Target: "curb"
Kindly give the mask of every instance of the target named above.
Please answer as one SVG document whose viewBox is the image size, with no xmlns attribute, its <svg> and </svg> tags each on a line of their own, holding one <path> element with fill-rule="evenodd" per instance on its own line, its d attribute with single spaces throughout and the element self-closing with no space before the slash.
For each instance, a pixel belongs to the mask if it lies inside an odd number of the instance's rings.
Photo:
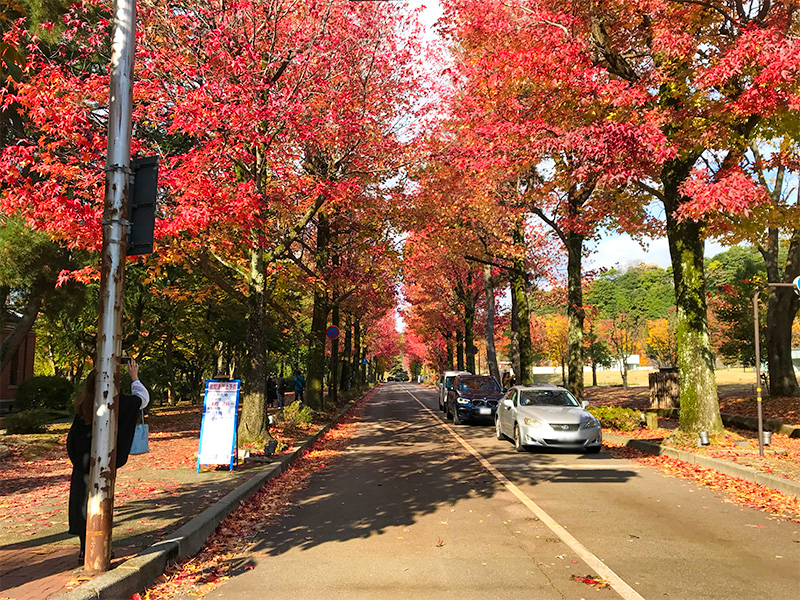
<svg viewBox="0 0 800 600">
<path fill-rule="evenodd" d="M 792 480 L 780 478 L 753 468 L 698 454 L 665 446 L 644 440 L 608 434 L 603 433 L 604 440 L 620 443 L 628 447 L 634 448 L 653 455 L 665 456 L 714 470 L 725 475 L 731 476 L 800 498 L 800 483 Z"/>
<path fill-rule="evenodd" d="M 335 425 L 377 385 L 339 411 L 331 421 L 314 434 L 303 439 L 294 451 L 272 462 L 248 480 L 175 531 L 166 539 L 144 550 L 139 554 L 107 572 L 69 592 L 57 596 L 52 600 L 118 600 L 129 597 L 151 585 L 164 571 L 168 564 L 197 553 L 222 521 L 242 503 L 258 491 L 265 483 L 286 471 L 290 465 L 298 459 L 304 451 L 315 443 Z"/>
<path fill-rule="evenodd" d="M 721 413 L 721 418 L 724 426 L 757 431 L 758 427 L 758 422 L 757 417 L 753 417 Z M 763 429 L 775 433 L 788 435 L 791 438 L 800 438 L 800 426 L 787 425 L 776 419 L 770 418 L 763 418 Z M 679 409 L 647 409 L 643 412 L 655 412 L 658 416 L 677 419 L 679 416 Z"/>
</svg>

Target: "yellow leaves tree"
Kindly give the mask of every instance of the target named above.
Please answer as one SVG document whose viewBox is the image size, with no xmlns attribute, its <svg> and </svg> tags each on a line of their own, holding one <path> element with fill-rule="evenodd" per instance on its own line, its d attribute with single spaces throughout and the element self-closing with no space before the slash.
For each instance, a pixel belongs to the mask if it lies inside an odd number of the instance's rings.
<svg viewBox="0 0 800 600">
<path fill-rule="evenodd" d="M 646 352 L 648 357 L 656 367 L 671 367 L 677 365 L 677 340 L 675 322 L 674 316 L 670 314 L 670 318 L 663 318 L 652 320 L 648 320 L 646 324 L 648 332 L 646 342 Z"/>
<path fill-rule="evenodd" d="M 544 348 L 549 360 L 553 363 L 561 366 L 562 378 L 563 385 L 566 385 L 566 365 L 569 354 L 568 323 L 568 318 L 564 315 L 555 313 L 543 317 L 544 333 Z"/>
</svg>

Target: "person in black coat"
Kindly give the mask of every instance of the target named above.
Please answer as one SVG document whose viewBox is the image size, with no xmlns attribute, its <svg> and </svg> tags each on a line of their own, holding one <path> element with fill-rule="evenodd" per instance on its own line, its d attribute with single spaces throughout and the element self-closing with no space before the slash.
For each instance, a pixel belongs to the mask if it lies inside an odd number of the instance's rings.
<svg viewBox="0 0 800 600">
<path fill-rule="evenodd" d="M 70 481 L 70 489 L 68 513 L 69 519 L 69 533 L 80 537 L 79 563 L 84 561 L 87 519 L 88 491 L 90 468 L 92 437 L 92 426 L 97 372 L 93 369 L 88 376 L 82 390 L 75 398 L 76 415 L 67 437 L 67 452 L 73 466 Z M 149 393 L 138 378 L 138 364 L 130 358 L 129 373 L 132 379 L 131 394 L 120 394 L 117 429 L 116 464 L 117 469 L 126 463 L 130 452 L 140 410 L 144 409 L 149 403 Z"/>
</svg>

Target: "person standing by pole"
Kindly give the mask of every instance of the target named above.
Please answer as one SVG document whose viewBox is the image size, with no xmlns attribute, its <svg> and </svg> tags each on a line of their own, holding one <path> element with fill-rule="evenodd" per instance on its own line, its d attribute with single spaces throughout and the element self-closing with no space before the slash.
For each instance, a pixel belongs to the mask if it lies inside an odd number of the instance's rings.
<svg viewBox="0 0 800 600">
<path fill-rule="evenodd" d="M 83 563 L 85 559 L 89 470 L 91 456 L 94 396 L 96 391 L 97 371 L 91 370 L 80 393 L 76 396 L 74 404 L 76 415 L 67 437 L 66 445 L 69 458 L 73 465 L 70 482 L 69 509 L 69 533 L 79 536 L 80 541 L 79 562 Z M 138 377 L 138 364 L 131 358 L 128 363 L 129 371 L 132 382 L 130 395 L 120 394 L 119 420 L 117 429 L 115 469 L 122 467 L 127 461 L 132 444 L 139 412 L 148 406 L 150 398 L 149 393 Z"/>
</svg>

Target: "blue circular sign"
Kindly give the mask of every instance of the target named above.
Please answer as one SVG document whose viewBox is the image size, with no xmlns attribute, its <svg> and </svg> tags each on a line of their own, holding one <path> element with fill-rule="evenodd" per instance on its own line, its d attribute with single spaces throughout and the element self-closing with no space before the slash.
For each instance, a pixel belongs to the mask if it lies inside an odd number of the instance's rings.
<svg viewBox="0 0 800 600">
<path fill-rule="evenodd" d="M 339 337 L 340 331 L 338 327 L 334 325 L 332 325 L 328 327 L 326 331 L 326 335 L 329 339 L 333 340 Z"/>
</svg>

